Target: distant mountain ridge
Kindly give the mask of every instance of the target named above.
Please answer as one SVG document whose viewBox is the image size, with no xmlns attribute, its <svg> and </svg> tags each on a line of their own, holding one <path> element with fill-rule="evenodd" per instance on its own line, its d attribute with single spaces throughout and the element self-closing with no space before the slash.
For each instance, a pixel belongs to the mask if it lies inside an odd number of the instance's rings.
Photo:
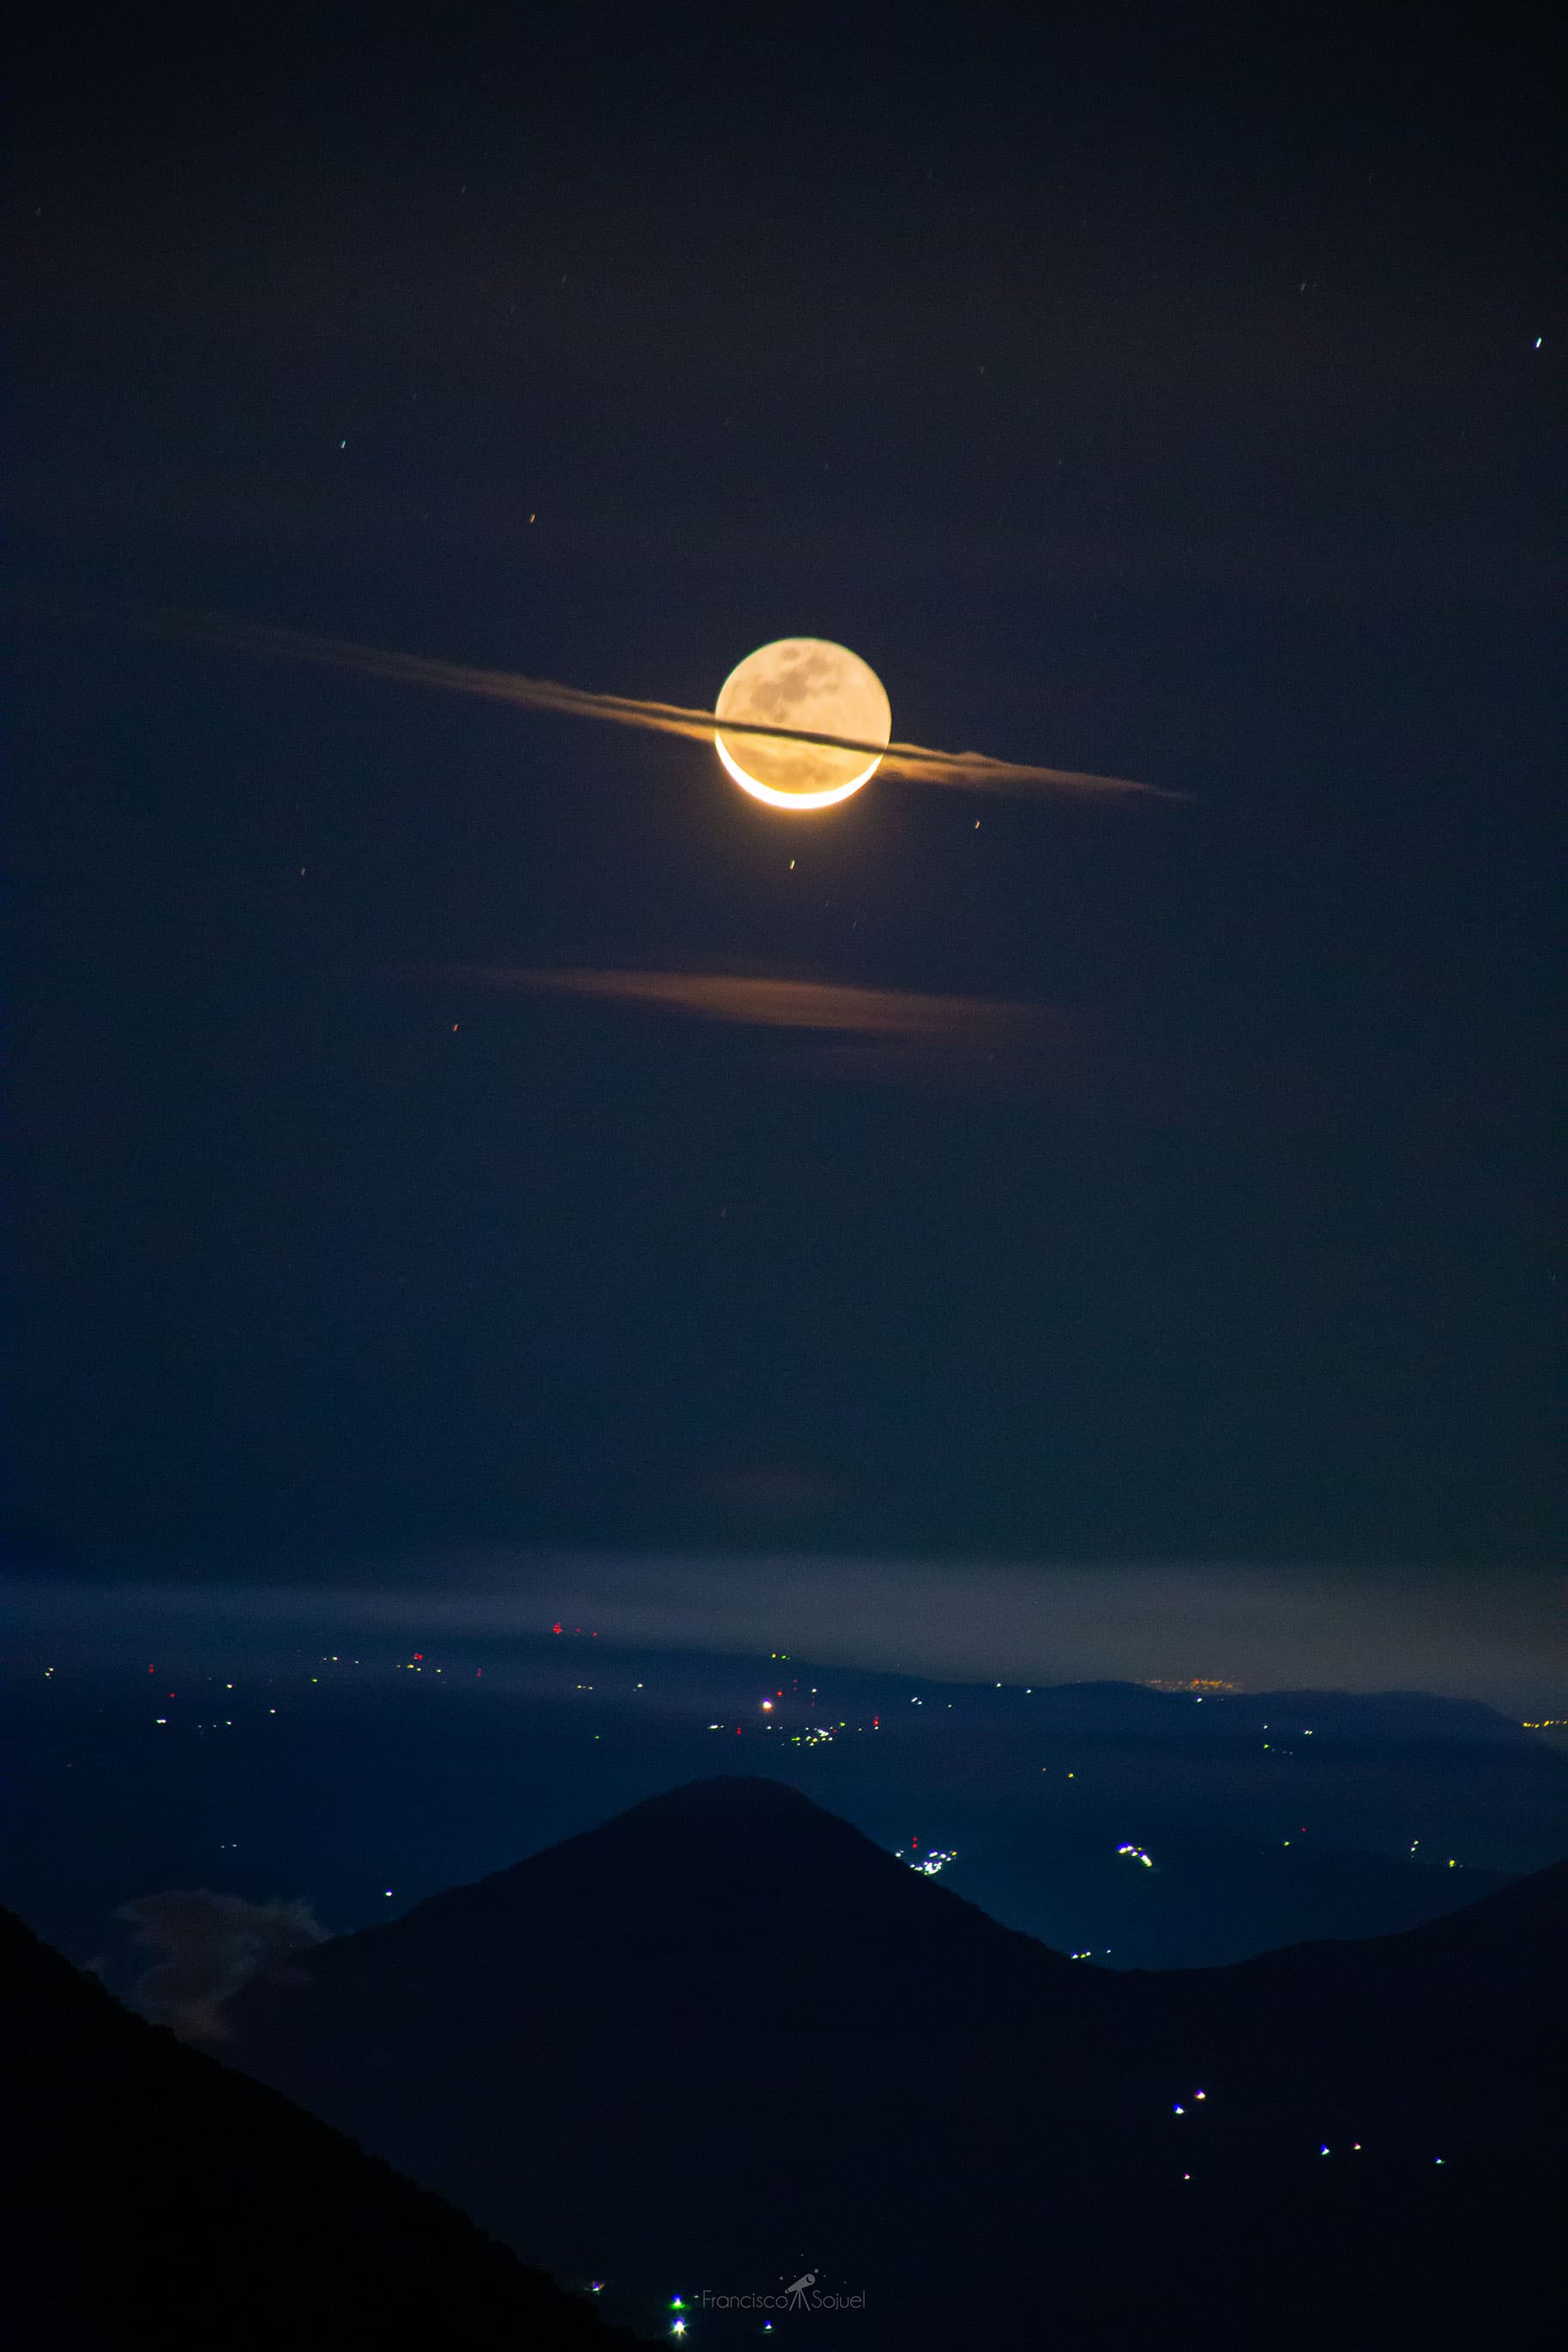
<svg viewBox="0 0 1568 2352">
<path fill-rule="evenodd" d="M 1562 2179 L 1552 2063 L 1562 2053 L 1560 1984 L 1568 1868 L 1536 1874 L 1475 1907 L 1397 1937 L 1297 1948 L 1224 1969 L 1116 1975 L 1085 1967 L 1004 1927 L 779 1782 L 726 1778 L 675 1790 L 477 1885 L 433 1897 L 396 1922 L 314 1948 L 289 1981 L 257 1982 L 234 2005 L 235 2056 L 510 2238 L 526 2224 L 554 2267 L 607 2266 L 639 2291 L 754 2280 L 793 2263 L 868 2273 L 862 2344 L 1028 2341 L 1036 2306 L 1076 2345 L 1115 2344 L 1157 2325 L 1167 2341 L 1202 2347 L 1389 2340 L 1414 2317 L 1432 2334 L 1468 2306 L 1497 2315 L 1502 2273 L 1538 2285 L 1550 2184 Z M 1306 2242 L 1315 2267 L 1281 2314 L 1277 2280 L 1295 2274 Z M 1129 2227 L 1145 2259 L 1126 2263 Z"/>
</svg>

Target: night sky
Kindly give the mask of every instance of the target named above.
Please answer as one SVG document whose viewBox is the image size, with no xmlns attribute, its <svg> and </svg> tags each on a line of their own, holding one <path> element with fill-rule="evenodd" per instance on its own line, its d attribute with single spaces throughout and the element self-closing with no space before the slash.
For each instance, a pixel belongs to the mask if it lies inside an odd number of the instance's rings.
<svg viewBox="0 0 1568 2352">
<path fill-rule="evenodd" d="M 555 1549 L 949 1562 L 1154 1561 L 1399 1570 L 1415 1626 L 1424 1574 L 1540 1576 L 1551 1548 L 1543 1407 L 1552 1287 L 1545 1242 L 1550 482 L 1561 316 L 1549 300 L 1547 70 L 1507 10 L 1247 12 L 1115 6 L 1068 15 L 837 11 L 746 18 L 526 11 L 500 33 L 458 10 L 413 37 L 369 12 L 119 20 L 35 57 L 17 107 L 13 536 L 12 885 L 14 1513 L 31 1563 L 136 1578 L 374 1577 L 381 1559 Z M 842 640 L 879 673 L 902 738 L 1151 781 L 1180 800 L 1026 799 L 883 779 L 824 816 L 774 814 L 742 798 L 707 750 L 106 625 L 102 602 L 179 606 L 703 708 L 752 646 L 795 633 Z M 820 1027 L 544 992 L 515 977 L 562 969 L 820 985 Z M 949 1034 L 868 1032 L 857 990 L 954 998 L 975 1012 Z"/>
</svg>

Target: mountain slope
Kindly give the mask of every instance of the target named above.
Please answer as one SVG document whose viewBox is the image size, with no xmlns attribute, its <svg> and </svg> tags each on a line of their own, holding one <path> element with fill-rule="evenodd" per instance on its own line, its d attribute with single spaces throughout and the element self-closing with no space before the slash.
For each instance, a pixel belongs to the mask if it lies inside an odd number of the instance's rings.
<svg viewBox="0 0 1568 2352">
<path fill-rule="evenodd" d="M 609 2352 L 636 2341 L 482 2234 L 465 2217 L 278 2095 L 136 2017 L 0 1910 L 0 1989 L 4 1989 L 5 2119 L 10 2160 L 3 2225 L 6 2344 L 52 2352 L 119 2344 L 213 2344 L 233 2352 L 264 2347 L 393 2342 L 421 2327 L 446 2338 L 459 2310 L 467 2341 L 491 2340 L 542 2352 Z"/>
</svg>

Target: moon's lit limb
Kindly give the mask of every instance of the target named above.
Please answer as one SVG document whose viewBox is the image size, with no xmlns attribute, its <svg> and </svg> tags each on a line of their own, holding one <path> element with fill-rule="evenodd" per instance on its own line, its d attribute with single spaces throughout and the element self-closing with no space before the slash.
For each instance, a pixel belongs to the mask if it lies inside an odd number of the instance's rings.
<svg viewBox="0 0 1568 2352">
<path fill-rule="evenodd" d="M 568 687 L 515 673 L 480 669 L 444 659 L 386 650 L 221 615 L 116 604 L 108 601 L 19 593 L 14 601 L 31 612 L 57 619 L 94 621 L 158 637 L 276 657 L 574 717 L 587 718 L 706 742 L 713 740 L 716 713 Z M 886 773 L 910 781 L 1014 793 L 1037 791 L 1184 800 L 1190 795 L 1137 781 L 995 759 L 975 752 L 953 753 L 910 743 L 878 744 L 862 739 L 746 719 L 726 721 L 730 735 L 776 740 L 869 754 Z"/>
<path fill-rule="evenodd" d="M 762 782 L 742 768 L 726 747 L 722 735 L 716 732 L 712 740 L 719 758 L 733 780 L 752 797 L 771 806 L 792 811 L 817 810 L 840 803 L 859 790 L 883 763 L 879 754 L 864 770 L 843 783 L 812 792 L 787 792 Z"/>
</svg>

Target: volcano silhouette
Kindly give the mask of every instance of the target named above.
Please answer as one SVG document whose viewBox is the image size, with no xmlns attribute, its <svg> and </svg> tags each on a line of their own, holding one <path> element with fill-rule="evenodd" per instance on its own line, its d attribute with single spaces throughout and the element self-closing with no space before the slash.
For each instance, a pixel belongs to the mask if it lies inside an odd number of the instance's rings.
<svg viewBox="0 0 1568 2352">
<path fill-rule="evenodd" d="M 477 1885 L 439 1895 L 389 1926 L 325 1942 L 233 2003 L 234 2058 L 552 2266 L 748 2293 L 813 2263 L 868 2295 L 857 2342 L 1034 2341 L 1037 2320 L 1087 2346 L 1154 2328 L 1179 2344 L 1388 2340 L 1415 2325 L 1450 2327 L 1469 2299 L 1495 2319 L 1503 2282 L 1538 2283 L 1552 2180 L 1562 2173 L 1544 2079 L 1562 2034 L 1557 1990 L 1568 1868 L 1544 1873 L 1406 1936 L 1295 1948 L 1228 1969 L 1116 1976 L 1078 1964 L 998 1924 L 781 1783 L 729 1778 L 680 1788 Z"/>
</svg>

